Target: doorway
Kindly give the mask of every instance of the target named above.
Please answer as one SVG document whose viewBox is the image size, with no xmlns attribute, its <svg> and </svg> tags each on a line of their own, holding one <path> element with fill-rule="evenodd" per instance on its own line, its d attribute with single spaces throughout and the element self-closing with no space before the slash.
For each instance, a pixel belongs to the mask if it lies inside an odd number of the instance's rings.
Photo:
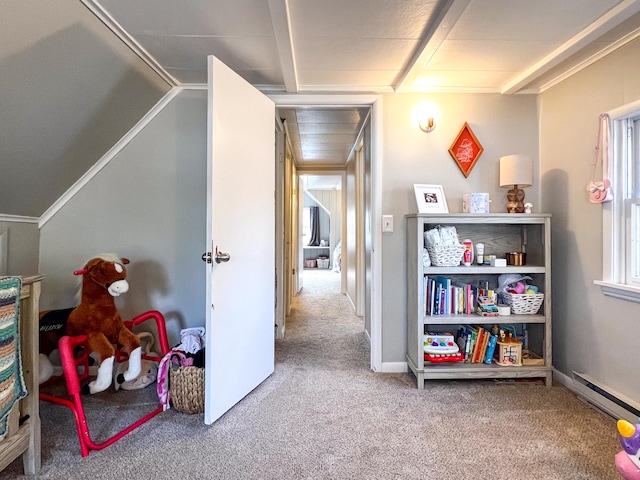
<svg viewBox="0 0 640 480">
<path fill-rule="evenodd" d="M 364 327 L 371 342 L 371 352 L 370 365 L 372 370 L 381 372 L 381 323 L 380 319 L 381 299 L 376 293 L 380 291 L 381 280 L 380 273 L 381 268 L 380 249 L 376 247 L 381 243 L 380 205 L 381 201 L 381 141 L 382 109 L 380 97 L 376 95 L 271 95 L 277 107 L 306 108 L 317 106 L 340 108 L 346 106 L 356 106 L 365 107 L 369 110 L 368 127 L 361 139 L 364 164 L 365 179 L 358 193 L 364 215 L 362 223 L 362 237 L 356 246 L 362 254 L 362 273 L 360 277 L 362 288 L 362 311 L 364 319 Z M 284 285 L 294 286 L 290 289 L 295 291 L 298 284 L 295 277 L 302 277 L 304 257 L 298 253 L 295 243 L 299 243 L 298 238 L 301 227 L 298 215 L 291 215 L 291 224 L 287 225 L 286 213 L 283 230 L 289 230 L 292 240 L 290 246 L 286 239 L 284 243 L 285 257 L 290 256 L 289 263 L 284 265 Z M 300 209 L 303 186 L 300 179 L 301 175 L 333 173 L 325 169 L 318 172 L 308 168 L 291 165 L 284 168 L 284 178 L 285 190 L 290 194 L 283 201 L 285 206 L 293 209 L 292 200 Z M 345 166 L 342 196 L 344 203 L 349 199 L 355 203 L 357 199 L 355 195 L 355 171 L 351 176 Z M 344 266 L 345 255 L 349 255 L 345 248 L 344 227 L 348 222 L 347 215 L 343 213 L 342 262 L 342 275 L 347 275 L 348 271 Z M 343 284 L 348 289 L 348 275 Z M 353 191 L 353 196 L 349 197 L 349 191 Z M 356 265 L 354 256 L 352 265 Z"/>
<path fill-rule="evenodd" d="M 337 293 L 346 293 L 343 280 L 342 257 L 342 241 L 344 234 L 343 211 L 344 213 L 343 187 L 345 176 L 344 172 L 337 171 L 332 173 L 311 174 L 301 173 L 302 197 L 300 246 L 304 264 L 302 286 L 308 283 L 304 280 L 311 277 L 315 283 L 329 283 L 337 287 Z"/>
</svg>

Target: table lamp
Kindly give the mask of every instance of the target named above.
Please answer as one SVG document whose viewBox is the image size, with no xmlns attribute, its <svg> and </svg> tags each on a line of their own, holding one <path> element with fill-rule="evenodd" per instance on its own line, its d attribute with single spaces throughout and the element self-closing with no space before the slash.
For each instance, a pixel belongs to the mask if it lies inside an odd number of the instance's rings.
<svg viewBox="0 0 640 480">
<path fill-rule="evenodd" d="M 532 161 L 531 157 L 520 154 L 502 156 L 500 159 L 500 187 L 511 187 L 507 194 L 507 213 L 525 213 L 524 202 L 525 194 L 521 187 L 528 187 L 532 185 Z"/>
</svg>

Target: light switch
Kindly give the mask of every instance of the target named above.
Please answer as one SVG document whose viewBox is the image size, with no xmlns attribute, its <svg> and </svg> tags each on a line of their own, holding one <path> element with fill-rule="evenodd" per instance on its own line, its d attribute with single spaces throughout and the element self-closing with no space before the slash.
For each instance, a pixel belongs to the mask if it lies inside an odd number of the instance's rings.
<svg viewBox="0 0 640 480">
<path fill-rule="evenodd" d="M 393 232 L 393 215 L 383 215 L 382 218 L 382 231 L 385 232 Z"/>
</svg>

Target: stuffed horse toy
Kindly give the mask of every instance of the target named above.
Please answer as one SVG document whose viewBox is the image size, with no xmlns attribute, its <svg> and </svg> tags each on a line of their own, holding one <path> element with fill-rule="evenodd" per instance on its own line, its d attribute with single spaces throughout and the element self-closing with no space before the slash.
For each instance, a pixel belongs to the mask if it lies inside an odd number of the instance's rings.
<svg viewBox="0 0 640 480">
<path fill-rule="evenodd" d="M 109 254 L 90 259 L 83 269 L 73 273 L 82 276 L 81 304 L 70 313 L 66 326 L 66 334 L 71 336 L 87 335 L 89 351 L 99 353 L 97 378 L 89 384 L 89 391 L 93 394 L 106 390 L 111 384 L 115 357 L 115 345 L 124 347 L 129 354 L 128 369 L 123 373 L 124 381 L 129 381 L 138 377 L 141 369 L 141 345 L 138 337 L 125 326 L 116 308 L 114 298 L 128 291 L 129 286 L 126 277 L 125 265 L 129 263 L 128 259 Z"/>
</svg>

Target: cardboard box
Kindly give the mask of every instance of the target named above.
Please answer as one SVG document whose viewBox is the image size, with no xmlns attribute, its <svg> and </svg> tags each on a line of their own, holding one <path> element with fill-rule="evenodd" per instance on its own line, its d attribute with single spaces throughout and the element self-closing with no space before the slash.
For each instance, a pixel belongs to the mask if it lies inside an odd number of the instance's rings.
<svg viewBox="0 0 640 480">
<path fill-rule="evenodd" d="M 528 350 L 522 350 L 522 364 L 530 366 L 540 365 L 544 365 L 544 359 L 536 354 L 535 352 Z"/>
</svg>

